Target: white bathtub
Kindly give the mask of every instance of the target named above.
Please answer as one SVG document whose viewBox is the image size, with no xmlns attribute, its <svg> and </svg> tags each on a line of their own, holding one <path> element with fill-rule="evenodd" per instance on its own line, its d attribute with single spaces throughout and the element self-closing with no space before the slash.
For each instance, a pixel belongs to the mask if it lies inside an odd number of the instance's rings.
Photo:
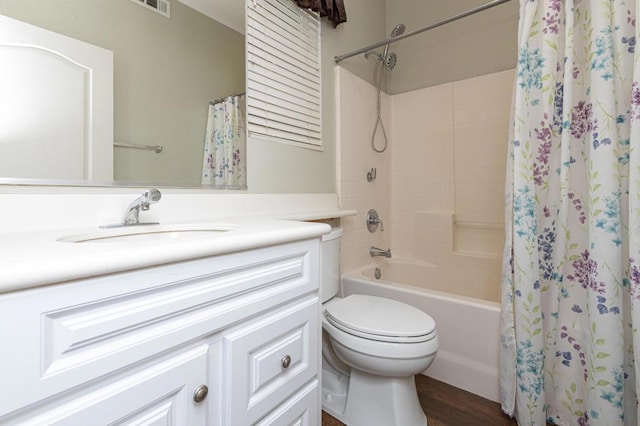
<svg viewBox="0 0 640 426">
<path fill-rule="evenodd" d="M 395 299 L 414 306 L 429 314 L 435 321 L 440 340 L 440 349 L 433 364 L 424 374 L 454 386 L 482 396 L 493 401 L 499 401 L 499 384 L 498 367 L 500 304 L 496 302 L 443 291 L 452 286 L 446 284 L 447 276 L 452 278 L 447 281 L 456 281 L 456 271 L 445 271 L 438 267 L 428 264 L 409 261 L 392 259 L 376 265 L 371 265 L 352 274 L 343 276 L 342 281 L 344 297 L 353 294 L 365 294 Z M 380 267 L 382 274 L 381 279 L 375 279 L 374 272 L 376 267 Z M 464 286 L 454 286 L 458 293 L 463 293 Z"/>
</svg>

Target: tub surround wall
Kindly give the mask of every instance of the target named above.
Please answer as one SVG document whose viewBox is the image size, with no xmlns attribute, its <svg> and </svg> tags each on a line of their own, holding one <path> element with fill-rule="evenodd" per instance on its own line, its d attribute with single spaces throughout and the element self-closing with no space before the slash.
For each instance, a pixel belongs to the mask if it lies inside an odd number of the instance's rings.
<svg viewBox="0 0 640 426">
<path fill-rule="evenodd" d="M 451 272 L 450 277 L 491 289 L 490 300 L 499 300 L 500 258 L 504 237 L 504 186 L 507 142 L 514 71 L 509 70 L 392 96 L 392 188 L 391 192 L 392 228 L 392 246 L 399 256 L 436 264 Z"/>
<path fill-rule="evenodd" d="M 485 253 L 491 256 L 500 256 L 502 251 L 504 222 L 504 194 L 510 114 L 515 73 L 514 69 L 471 79 L 455 82 L 453 86 L 454 123 L 453 121 L 454 137 L 455 176 L 456 220 L 458 224 L 456 231 L 456 245 L 460 251 L 475 253 Z"/>
<path fill-rule="evenodd" d="M 487 299 L 497 300 L 499 293 L 500 256 L 504 238 L 503 223 L 505 161 L 514 70 L 510 70 L 390 96 L 383 96 L 383 106 L 387 116 L 385 123 L 389 136 L 389 150 L 383 154 L 373 154 L 368 139 L 375 115 L 375 88 L 347 71 L 338 70 L 341 92 L 339 105 L 340 197 L 343 207 L 359 209 L 360 216 L 346 222 L 343 249 L 343 272 L 348 273 L 371 262 L 367 252 L 369 242 L 362 220 L 366 211 L 374 203 L 389 223 L 381 244 L 390 243 L 394 257 L 411 259 L 435 264 L 450 272 L 450 279 L 472 282 L 490 289 Z M 370 185 L 365 181 L 366 167 L 371 162 L 379 164 L 377 181 Z"/>
<path fill-rule="evenodd" d="M 392 107 L 392 188 L 391 197 L 393 245 L 399 257 L 421 260 L 436 260 L 440 253 L 448 253 L 452 250 L 451 233 L 451 213 L 455 211 L 455 165 L 453 140 L 454 136 L 453 121 L 453 89 L 451 84 L 438 86 L 397 95 L 391 97 Z"/>
<path fill-rule="evenodd" d="M 337 138 L 339 149 L 337 164 L 337 184 L 342 209 L 355 209 L 359 214 L 341 220 L 341 225 L 344 229 L 344 235 L 342 239 L 342 271 L 348 271 L 371 262 L 369 247 L 373 245 L 385 249 L 390 248 L 391 238 L 391 211 L 389 202 L 391 194 L 391 125 L 388 96 L 383 93 L 383 119 L 389 140 L 389 148 L 383 153 L 375 153 L 371 147 L 371 137 L 376 118 L 377 93 L 375 87 L 340 67 L 336 67 L 337 101 L 336 111 L 337 121 Z M 365 216 L 370 208 L 376 209 L 385 226 L 385 231 L 368 232 L 365 222 Z M 377 178 L 372 182 L 367 182 L 367 172 L 374 166 L 377 170 Z M 380 148 L 383 143 L 380 129 L 377 131 L 376 146 Z"/>
<path fill-rule="evenodd" d="M 505 161 L 514 70 L 502 72 L 392 96 L 393 146 L 392 167 L 393 187 L 392 191 L 393 243 L 402 254 L 411 258 L 433 262 L 443 261 L 442 256 L 452 251 L 480 257 L 495 258 L 500 255 L 503 238 Z M 445 217 L 435 221 L 434 215 Z M 455 222 L 453 228 L 449 229 L 450 222 Z"/>
</svg>

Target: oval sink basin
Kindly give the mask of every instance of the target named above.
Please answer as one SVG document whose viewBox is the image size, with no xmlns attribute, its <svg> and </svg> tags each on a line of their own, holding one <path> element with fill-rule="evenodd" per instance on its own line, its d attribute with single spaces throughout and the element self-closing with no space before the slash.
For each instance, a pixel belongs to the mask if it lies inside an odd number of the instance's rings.
<svg viewBox="0 0 640 426">
<path fill-rule="evenodd" d="M 112 228 L 90 233 L 67 236 L 57 239 L 61 242 L 81 243 L 124 242 L 142 242 L 165 241 L 174 240 L 179 241 L 203 239 L 211 238 L 231 230 L 237 229 L 238 225 L 224 224 L 176 224 L 174 225 L 135 225 Z"/>
</svg>

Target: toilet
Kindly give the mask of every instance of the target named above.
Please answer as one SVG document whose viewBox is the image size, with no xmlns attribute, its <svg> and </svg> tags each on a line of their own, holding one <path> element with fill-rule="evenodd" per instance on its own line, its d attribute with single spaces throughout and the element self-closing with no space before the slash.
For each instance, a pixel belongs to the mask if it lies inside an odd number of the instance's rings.
<svg viewBox="0 0 640 426">
<path fill-rule="evenodd" d="M 337 297 L 340 287 L 340 242 L 343 229 L 335 228 L 328 234 L 323 236 L 321 244 L 321 281 L 323 341 L 322 346 L 322 386 L 323 410 L 349 426 L 368 425 L 395 426 L 427 425 L 427 420 L 418 400 L 414 376 L 426 370 L 434 360 L 439 346 L 434 320 L 424 312 L 409 305 L 393 300 L 367 295 L 351 295 L 344 298 Z"/>
</svg>

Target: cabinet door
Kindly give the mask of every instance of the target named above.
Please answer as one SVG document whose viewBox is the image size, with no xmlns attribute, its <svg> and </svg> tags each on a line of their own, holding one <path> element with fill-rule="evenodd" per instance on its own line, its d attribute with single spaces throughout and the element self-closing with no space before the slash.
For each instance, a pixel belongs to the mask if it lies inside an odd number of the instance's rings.
<svg viewBox="0 0 640 426">
<path fill-rule="evenodd" d="M 223 338 L 224 369 L 223 374 L 223 424 L 228 425 L 252 425 L 269 413 L 304 386 L 317 379 L 318 369 L 320 332 L 319 325 L 319 299 L 315 296 L 310 296 L 300 301 L 266 316 L 259 317 L 239 329 L 227 334 Z M 312 404 L 318 406 L 317 397 Z"/>
<path fill-rule="evenodd" d="M 79 394 L 74 394 L 64 398 L 64 402 L 45 403 L 44 407 L 26 416 L 8 420 L 9 425 L 70 425 L 178 425 L 191 426 L 206 425 L 206 399 L 199 403 L 194 402 L 194 392 L 200 385 L 206 385 L 207 363 L 207 344 L 198 347 L 151 366 L 135 372 L 126 377 Z"/>
</svg>

